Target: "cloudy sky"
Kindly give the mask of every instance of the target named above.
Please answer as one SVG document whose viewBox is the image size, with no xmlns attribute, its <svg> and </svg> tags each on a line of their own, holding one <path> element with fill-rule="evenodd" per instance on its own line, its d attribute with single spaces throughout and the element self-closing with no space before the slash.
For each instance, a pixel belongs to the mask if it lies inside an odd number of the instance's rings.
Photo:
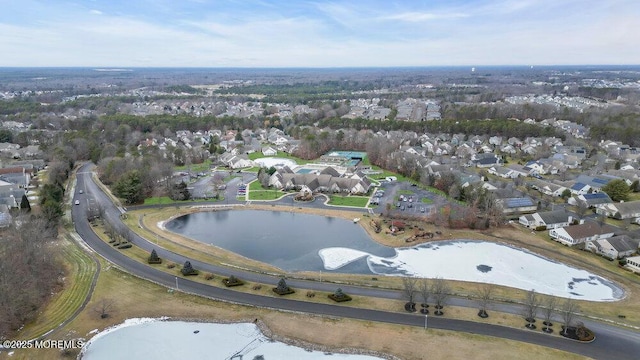
<svg viewBox="0 0 640 360">
<path fill-rule="evenodd" d="M 640 64 L 640 0 L 362 0 L 340 1 L 302 0 L 0 0 L 0 66 L 169 67 L 334 67 L 486 65 L 630 64 Z"/>
</svg>

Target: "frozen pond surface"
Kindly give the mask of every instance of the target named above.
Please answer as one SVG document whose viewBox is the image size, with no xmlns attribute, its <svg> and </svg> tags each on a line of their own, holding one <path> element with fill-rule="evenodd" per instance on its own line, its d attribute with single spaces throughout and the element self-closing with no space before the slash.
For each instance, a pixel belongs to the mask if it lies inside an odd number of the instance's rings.
<svg viewBox="0 0 640 360">
<path fill-rule="evenodd" d="M 407 248 L 399 248 L 395 257 L 381 257 L 347 249 L 339 248 L 323 249 L 318 252 L 325 263 L 326 270 L 340 269 L 341 264 L 347 264 L 365 256 L 370 269 L 374 274 L 397 276 L 410 276 L 432 278 L 440 277 L 446 279 L 502 285 L 527 290 L 533 289 L 539 293 L 592 301 L 613 301 L 621 299 L 624 295 L 623 290 L 613 283 L 597 275 L 556 262 L 528 251 L 503 244 L 479 241 L 458 240 L 429 243 Z"/>
<path fill-rule="evenodd" d="M 360 225 L 344 219 L 297 213 L 252 210 L 193 213 L 170 221 L 166 225 L 167 229 L 191 238 L 223 248 L 249 258 L 275 266 L 287 271 L 331 271 L 354 274 L 372 274 L 393 276 L 440 277 L 447 279 L 473 282 L 490 283 L 562 297 L 593 301 L 615 301 L 624 297 L 624 291 L 615 284 L 597 275 L 546 258 L 525 250 L 498 243 L 470 240 L 440 241 L 399 249 L 383 246 L 373 241 Z"/>
<path fill-rule="evenodd" d="M 381 359 L 374 356 L 328 353 L 320 351 L 312 351 L 278 342 L 274 342 L 265 337 L 256 325 L 248 323 L 228 324 L 202 323 L 175 321 L 162 321 L 154 319 L 129 319 L 122 324 L 98 334 L 89 341 L 82 350 L 82 360 L 119 359 L 140 360 L 189 359 L 229 359 L 235 355 L 243 355 L 235 359 L 256 359 L 261 355 L 264 360 L 287 359 L 311 360 L 332 359 L 359 360 Z"/>
</svg>

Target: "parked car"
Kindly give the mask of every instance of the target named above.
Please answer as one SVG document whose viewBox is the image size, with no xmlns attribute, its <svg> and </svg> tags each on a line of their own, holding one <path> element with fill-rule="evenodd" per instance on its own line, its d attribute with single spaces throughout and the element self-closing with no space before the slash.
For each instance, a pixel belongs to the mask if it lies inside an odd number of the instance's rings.
<svg viewBox="0 0 640 360">
<path fill-rule="evenodd" d="M 423 214 L 425 212 L 425 208 L 423 207 L 422 206 L 420 210 Z"/>
<path fill-rule="evenodd" d="M 75 200 L 75 205 L 79 205 L 80 203 L 80 201 L 79 200 Z"/>
<path fill-rule="evenodd" d="M 83 194 L 83 190 L 81 188 L 79 191 L 80 194 Z"/>
</svg>

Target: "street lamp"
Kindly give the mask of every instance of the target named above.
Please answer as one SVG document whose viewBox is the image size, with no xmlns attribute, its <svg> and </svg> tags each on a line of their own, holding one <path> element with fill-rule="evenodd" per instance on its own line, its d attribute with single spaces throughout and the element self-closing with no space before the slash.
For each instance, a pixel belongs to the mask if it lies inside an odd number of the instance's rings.
<svg viewBox="0 0 640 360">
<path fill-rule="evenodd" d="M 428 316 L 429 315 L 425 314 L 425 318 L 424 329 L 427 330 L 427 326 Z"/>
<path fill-rule="evenodd" d="M 179 290 L 178 283 L 178 279 L 176 275 L 175 279 L 176 285 L 176 290 Z"/>
</svg>

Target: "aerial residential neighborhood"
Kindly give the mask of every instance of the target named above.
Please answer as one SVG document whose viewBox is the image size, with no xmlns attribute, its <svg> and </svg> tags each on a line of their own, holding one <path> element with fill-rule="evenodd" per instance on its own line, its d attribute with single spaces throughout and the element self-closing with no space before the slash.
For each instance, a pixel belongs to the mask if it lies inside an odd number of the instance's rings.
<svg viewBox="0 0 640 360">
<path fill-rule="evenodd" d="M 379 1 L 162 1 L 4 1 L 0 15 L 0 350 L 0 359 L 215 359 L 238 360 L 290 359 L 401 360 L 452 359 L 600 359 L 633 360 L 640 358 L 640 60 L 637 1 Z"/>
</svg>

